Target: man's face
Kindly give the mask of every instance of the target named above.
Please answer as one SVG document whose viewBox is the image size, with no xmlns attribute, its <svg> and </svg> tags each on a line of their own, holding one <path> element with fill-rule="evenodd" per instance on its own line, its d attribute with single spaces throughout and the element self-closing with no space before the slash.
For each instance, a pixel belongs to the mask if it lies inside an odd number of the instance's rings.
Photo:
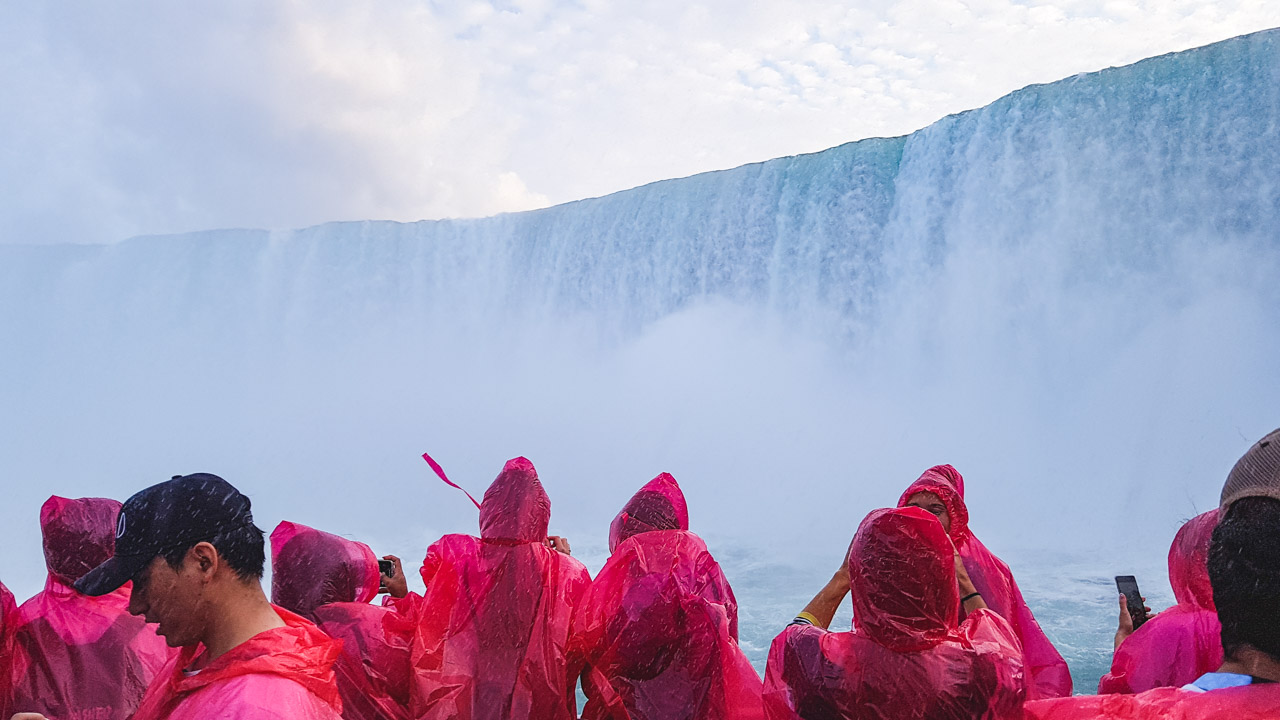
<svg viewBox="0 0 1280 720">
<path fill-rule="evenodd" d="M 921 508 L 936 516 L 946 531 L 950 532 L 950 516 L 946 505 L 939 496 L 931 492 L 920 492 L 912 495 L 908 500 L 907 505 Z"/>
<path fill-rule="evenodd" d="M 172 568 L 163 557 L 157 557 L 134 577 L 129 609 L 130 614 L 144 617 L 147 623 L 158 623 L 157 633 L 165 638 L 167 644 L 172 647 L 193 646 L 201 640 L 205 624 L 203 595 L 205 584 L 198 570 L 198 563 L 188 554 L 179 570 Z"/>
</svg>

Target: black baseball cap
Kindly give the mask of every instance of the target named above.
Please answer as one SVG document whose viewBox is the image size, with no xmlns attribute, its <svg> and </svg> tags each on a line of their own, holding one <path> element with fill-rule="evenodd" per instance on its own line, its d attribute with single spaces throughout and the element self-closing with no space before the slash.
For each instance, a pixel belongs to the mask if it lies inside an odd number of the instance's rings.
<svg viewBox="0 0 1280 720">
<path fill-rule="evenodd" d="M 222 533 L 253 525 L 250 500 L 224 479 L 208 473 L 197 473 L 173 478 L 140 491 L 125 502 L 118 516 L 114 555 L 73 583 L 76 590 L 89 596 L 100 596 L 114 591 L 130 580 L 154 559 L 169 550 L 210 540 Z"/>
</svg>

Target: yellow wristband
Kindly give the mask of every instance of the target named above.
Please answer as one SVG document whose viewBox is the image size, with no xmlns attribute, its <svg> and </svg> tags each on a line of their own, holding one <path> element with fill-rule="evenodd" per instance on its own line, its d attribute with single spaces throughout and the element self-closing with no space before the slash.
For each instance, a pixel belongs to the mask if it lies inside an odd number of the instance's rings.
<svg viewBox="0 0 1280 720">
<path fill-rule="evenodd" d="M 796 617 L 802 619 L 806 620 L 813 625 L 818 627 L 822 627 L 822 625 L 815 616 L 810 613 L 801 611 Z"/>
</svg>

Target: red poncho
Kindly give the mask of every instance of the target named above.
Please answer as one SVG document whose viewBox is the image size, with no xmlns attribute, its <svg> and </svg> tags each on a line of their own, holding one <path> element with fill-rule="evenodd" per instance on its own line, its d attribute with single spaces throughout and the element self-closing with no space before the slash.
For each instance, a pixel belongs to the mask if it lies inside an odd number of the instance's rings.
<svg viewBox="0 0 1280 720">
<path fill-rule="evenodd" d="M 520 457 L 509 461 L 485 494 L 480 511 L 480 536 L 446 535 L 429 548 L 420 573 L 426 586 L 413 648 L 412 715 L 419 720 L 473 719 L 514 720 L 571 720 L 576 714 L 575 682 L 578 668 L 568 667 L 567 648 L 572 617 L 590 584 L 589 574 L 583 564 L 546 546 L 551 504 L 530 461 Z"/>
<path fill-rule="evenodd" d="M 381 585 L 376 556 L 367 545 L 287 521 L 280 523 L 271 535 L 272 567 L 272 602 L 315 622 L 326 634 L 342 642 L 342 652 L 334 666 L 345 720 L 403 719 L 408 717 L 410 644 L 414 627 L 413 620 L 391 609 L 370 605 Z"/>
<path fill-rule="evenodd" d="M 1198 516 L 1184 524 L 1176 534 L 1168 556 L 1169 577 L 1178 604 L 1158 614 L 1123 641 L 1114 654 L 1110 673 L 1101 677 L 1098 693 L 1135 693 L 1166 686 L 1177 687 L 1190 683 L 1205 673 L 1215 671 L 1222 663 L 1221 627 L 1214 607 L 1207 566 L 1208 551 L 1212 534 L 1218 520 L 1218 510 L 1214 509 Z"/>
<path fill-rule="evenodd" d="M 339 642 L 330 638 L 305 619 L 281 608 L 275 609 L 287 626 L 261 632 L 227 652 L 194 674 L 184 672 L 204 649 L 201 645 L 185 648 L 164 668 L 149 688 L 133 720 L 339 720 L 342 707 L 332 667 L 341 650 Z"/>
<path fill-rule="evenodd" d="M 0 679 L 8 678 L 11 658 L 13 631 L 17 621 L 15 598 L 5 585 L 0 581 Z M 4 681 L 0 686 L 0 718 L 9 718 L 13 713 L 11 706 L 11 690 L 10 683 Z"/>
<path fill-rule="evenodd" d="M 54 496 L 43 504 L 40 517 L 48 576 L 44 590 L 19 607 L 14 632 L 14 651 L 9 673 L 13 712 L 39 712 L 51 718 L 91 718 L 95 720 L 123 720 L 133 714 L 152 679 L 173 654 L 152 626 L 127 613 L 131 584 L 97 598 L 74 591 L 72 583 L 113 553 L 119 501 L 91 498 L 72 500 Z"/>
<path fill-rule="evenodd" d="M 989 608 L 1008 621 L 1021 643 L 1027 678 L 1028 699 L 1070 696 L 1072 689 L 1072 681 L 1067 664 L 1040 627 L 1026 603 L 1008 566 L 977 539 L 968 526 L 968 513 L 964 498 L 964 483 L 962 475 L 950 465 L 939 465 L 925 471 L 901 496 L 897 507 L 905 507 L 911 496 L 921 492 L 931 492 L 939 496 L 948 509 L 950 520 L 949 534 L 975 587 Z"/>
<path fill-rule="evenodd" d="M 1043 700 L 1027 703 L 1024 709 L 1024 720 L 1273 720 L 1280 717 L 1280 684 L 1261 684 L 1206 692 L 1193 692 L 1170 687 L 1157 688 L 1138 694 L 1114 694 Z"/>
<path fill-rule="evenodd" d="M 771 720 L 813 720 L 831 718 L 964 720 L 1016 717 L 1025 693 L 1021 649 L 1008 623 L 998 615 L 982 608 L 957 624 L 960 603 L 951 544 L 937 519 L 919 508 L 874 510 L 862 523 L 853 539 L 848 557 L 855 626 L 852 632 L 833 632 L 805 624 L 790 624 L 772 643 L 767 665 L 764 693 L 765 710 Z"/>
<path fill-rule="evenodd" d="M 572 657 L 588 665 L 582 676 L 587 701 L 582 720 L 746 720 L 763 717 L 760 679 L 737 644 L 737 602 L 720 568 L 699 537 L 689 532 L 688 515 L 684 497 L 674 478 L 664 472 L 637 492 L 613 521 L 610 533 L 611 557 L 593 581 L 586 600 L 575 617 Z"/>
</svg>

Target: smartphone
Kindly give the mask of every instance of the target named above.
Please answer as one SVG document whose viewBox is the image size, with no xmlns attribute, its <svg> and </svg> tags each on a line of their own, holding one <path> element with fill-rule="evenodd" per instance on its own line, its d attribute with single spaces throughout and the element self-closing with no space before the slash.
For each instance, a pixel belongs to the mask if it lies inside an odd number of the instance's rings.
<svg viewBox="0 0 1280 720">
<path fill-rule="evenodd" d="M 394 577 L 394 563 L 390 560 L 378 560 L 378 563 L 380 574 L 387 577 Z"/>
<path fill-rule="evenodd" d="M 1145 607 L 1135 576 L 1116 576 L 1115 580 L 1118 591 L 1126 597 L 1129 612 L 1132 618 L 1134 631 L 1138 629 L 1148 618 L 1145 611 Z"/>
</svg>

